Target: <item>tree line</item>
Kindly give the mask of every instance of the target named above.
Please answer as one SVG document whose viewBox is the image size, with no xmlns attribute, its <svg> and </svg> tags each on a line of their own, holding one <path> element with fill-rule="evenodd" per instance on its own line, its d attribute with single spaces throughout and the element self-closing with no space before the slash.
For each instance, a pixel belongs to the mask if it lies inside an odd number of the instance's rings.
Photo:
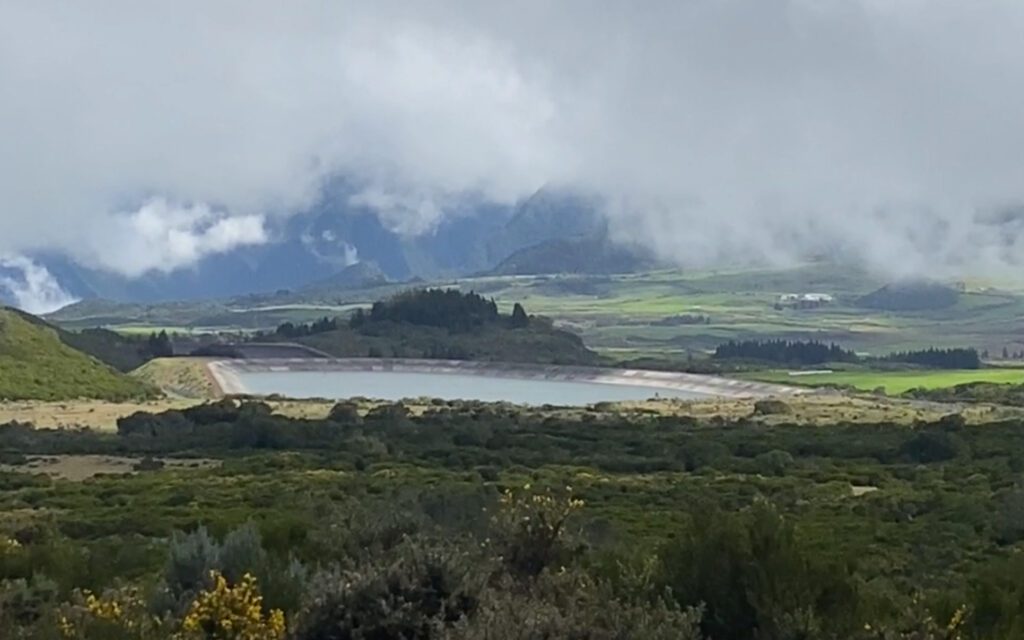
<svg viewBox="0 0 1024 640">
<path fill-rule="evenodd" d="M 829 362 L 855 362 L 859 359 L 853 351 L 847 350 L 834 343 L 827 344 L 816 341 L 791 341 L 779 339 L 775 340 L 757 340 L 731 341 L 717 346 L 713 357 L 717 359 L 739 359 L 756 360 L 788 364 L 809 365 L 823 364 Z"/>
<path fill-rule="evenodd" d="M 826 344 L 818 341 L 791 341 L 778 339 L 773 340 L 756 340 L 730 341 L 718 346 L 712 356 L 719 360 L 752 360 L 790 365 L 820 365 L 828 363 L 852 363 L 877 361 L 892 363 L 903 363 L 939 369 L 979 369 L 983 361 L 975 348 L 932 348 L 895 352 L 879 358 L 861 357 L 854 352 L 833 343 Z"/>
<path fill-rule="evenodd" d="M 305 323 L 295 324 L 291 322 L 286 322 L 278 326 L 275 331 L 275 335 L 284 338 L 293 339 L 334 331 L 339 328 L 339 323 L 337 318 L 324 317 L 309 323 Z"/>
<path fill-rule="evenodd" d="M 941 349 L 935 347 L 922 350 L 896 352 L 884 357 L 886 361 L 908 363 L 935 368 L 952 369 L 977 369 L 981 367 L 981 358 L 977 350 L 970 348 L 955 348 Z"/>
</svg>

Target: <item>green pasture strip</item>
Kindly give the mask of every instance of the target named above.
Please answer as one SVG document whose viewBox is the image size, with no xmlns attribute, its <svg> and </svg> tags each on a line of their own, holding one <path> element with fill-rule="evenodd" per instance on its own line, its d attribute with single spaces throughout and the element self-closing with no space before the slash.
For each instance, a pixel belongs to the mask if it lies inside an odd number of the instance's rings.
<svg viewBox="0 0 1024 640">
<path fill-rule="evenodd" d="M 888 394 L 897 395 L 915 388 L 924 388 L 931 389 L 952 387 L 961 384 L 976 382 L 985 382 L 1009 384 L 1024 384 L 1024 368 L 990 368 L 974 370 L 926 370 L 904 371 L 837 371 L 829 373 L 798 375 L 791 375 L 786 371 L 775 370 L 746 373 L 740 376 L 747 379 L 807 386 L 825 386 L 830 385 L 849 386 L 868 391 L 883 387 Z"/>
</svg>

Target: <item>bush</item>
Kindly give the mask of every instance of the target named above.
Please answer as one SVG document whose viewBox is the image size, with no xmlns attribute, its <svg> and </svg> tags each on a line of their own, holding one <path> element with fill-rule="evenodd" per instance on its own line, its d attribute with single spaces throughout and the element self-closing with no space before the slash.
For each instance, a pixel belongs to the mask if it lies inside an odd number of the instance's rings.
<svg viewBox="0 0 1024 640">
<path fill-rule="evenodd" d="M 210 535 L 206 528 L 202 526 L 190 533 L 176 532 L 172 535 L 168 552 L 168 558 L 164 573 L 164 585 L 171 600 L 169 605 L 177 609 L 205 588 L 210 586 L 210 574 L 220 568 L 220 547 Z"/>
<path fill-rule="evenodd" d="M 347 426 L 361 424 L 362 420 L 357 405 L 351 402 L 341 402 L 334 405 L 331 409 L 328 416 L 328 421 Z"/>
<path fill-rule="evenodd" d="M 544 574 L 526 591 L 514 584 L 502 583 L 485 591 L 480 605 L 473 615 L 460 621 L 445 638 L 449 640 L 525 640 L 570 638 L 593 640 L 617 640 L 627 638 L 650 640 L 700 640 L 699 621 L 701 613 L 699 609 L 684 610 L 665 598 L 657 597 L 650 601 L 634 602 L 623 599 L 605 583 L 596 582 L 584 573 L 574 570 L 551 574 Z"/>
<path fill-rule="evenodd" d="M 482 583 L 479 561 L 457 551 L 441 547 L 426 547 L 411 543 L 399 547 L 394 554 L 351 570 L 329 571 L 316 577 L 309 590 L 309 599 L 298 617 L 294 636 L 295 640 L 348 640 L 354 638 L 401 638 L 405 640 L 421 640 L 447 638 L 446 632 L 477 609 Z"/>
<path fill-rule="evenodd" d="M 924 429 L 919 431 L 902 445 L 899 451 L 902 456 L 912 461 L 926 464 L 930 463 L 943 462 L 954 459 L 966 450 L 966 445 L 961 438 L 944 430 L 934 429 Z"/>
<path fill-rule="evenodd" d="M 561 494 L 548 490 L 541 492 L 530 492 L 530 485 L 526 485 L 522 491 L 506 490 L 501 499 L 501 506 L 494 518 L 492 539 L 497 556 L 502 560 L 511 575 L 523 578 L 534 578 L 549 567 L 563 567 L 569 565 L 581 549 L 576 540 L 578 533 L 570 530 L 570 515 L 583 506 L 583 502 L 572 497 L 570 489 Z"/>
<path fill-rule="evenodd" d="M 755 402 L 753 412 L 754 415 L 777 415 L 790 414 L 792 411 L 788 404 L 783 401 L 776 399 L 763 399 Z"/>
<path fill-rule="evenodd" d="M 701 628 L 706 635 L 721 640 L 746 640 L 750 638 L 816 638 L 853 630 L 858 602 L 857 593 L 847 567 L 811 553 L 797 542 L 794 530 L 770 507 L 758 504 L 749 512 L 736 516 L 716 512 L 694 514 L 693 524 L 660 550 L 657 574 L 661 584 L 671 592 L 681 606 L 706 606 Z"/>
<path fill-rule="evenodd" d="M 755 457 L 755 463 L 760 473 L 764 475 L 779 476 L 783 476 L 788 468 L 792 466 L 794 462 L 794 458 L 790 453 L 780 450 L 772 450 L 759 455 Z"/>
</svg>

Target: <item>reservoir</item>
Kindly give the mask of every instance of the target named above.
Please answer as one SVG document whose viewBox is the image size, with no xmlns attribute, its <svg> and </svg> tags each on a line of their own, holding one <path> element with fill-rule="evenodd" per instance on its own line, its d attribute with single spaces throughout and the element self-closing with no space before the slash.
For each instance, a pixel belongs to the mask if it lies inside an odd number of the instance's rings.
<svg viewBox="0 0 1024 640">
<path fill-rule="evenodd" d="M 294 398 L 319 397 L 333 399 L 360 397 L 388 400 L 425 397 L 459 400 L 501 401 L 530 405 L 585 405 L 605 401 L 642 400 L 655 397 L 693 399 L 708 398 L 710 394 L 675 389 L 602 382 L 492 377 L 466 374 L 380 371 L 240 371 L 235 374 L 245 392 L 256 395 L 277 394 Z"/>
<path fill-rule="evenodd" d="M 551 365 L 539 365 L 442 360 L 346 358 L 244 358 L 209 362 L 206 366 L 220 390 L 226 394 L 338 399 L 361 397 L 391 401 L 409 398 L 438 398 L 448 400 L 471 400 L 536 405 L 580 406 L 606 401 L 644 400 L 657 397 L 691 400 L 713 398 L 752 398 L 790 395 L 805 392 L 794 387 L 680 372 Z"/>
</svg>

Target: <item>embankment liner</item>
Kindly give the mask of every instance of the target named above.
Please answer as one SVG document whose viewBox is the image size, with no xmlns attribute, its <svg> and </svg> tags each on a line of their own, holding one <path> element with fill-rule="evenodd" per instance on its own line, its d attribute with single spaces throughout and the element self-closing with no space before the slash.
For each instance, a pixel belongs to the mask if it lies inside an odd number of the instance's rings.
<svg viewBox="0 0 1024 640">
<path fill-rule="evenodd" d="M 711 397 L 750 398 L 793 395 L 807 393 L 807 389 L 706 375 L 659 371 L 552 365 L 537 365 L 446 360 L 357 358 L 334 359 L 295 358 L 291 359 L 264 359 L 222 360 L 209 363 L 209 369 L 223 392 L 228 395 L 249 393 L 242 380 L 244 374 L 263 372 L 283 373 L 291 371 L 344 372 L 360 371 L 368 373 L 381 372 L 450 375 L 475 375 L 484 377 L 547 381 L 562 381 L 607 384 L 682 391 Z"/>
</svg>

